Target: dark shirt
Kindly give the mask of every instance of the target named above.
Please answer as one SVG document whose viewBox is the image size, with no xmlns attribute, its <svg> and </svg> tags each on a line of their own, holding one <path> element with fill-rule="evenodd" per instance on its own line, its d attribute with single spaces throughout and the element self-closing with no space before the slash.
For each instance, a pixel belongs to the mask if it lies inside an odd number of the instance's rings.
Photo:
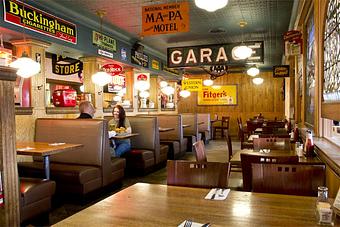
<svg viewBox="0 0 340 227">
<path fill-rule="evenodd" d="M 81 113 L 79 117 L 77 118 L 80 119 L 92 119 L 92 116 L 86 113 Z"/>
</svg>

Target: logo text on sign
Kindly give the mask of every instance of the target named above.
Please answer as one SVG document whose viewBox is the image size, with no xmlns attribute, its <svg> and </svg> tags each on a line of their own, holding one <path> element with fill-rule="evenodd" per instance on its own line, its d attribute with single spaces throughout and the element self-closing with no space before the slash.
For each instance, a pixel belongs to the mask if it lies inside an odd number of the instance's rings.
<svg viewBox="0 0 340 227">
<path fill-rule="evenodd" d="M 194 91 L 198 91 L 202 90 L 202 79 L 184 79 L 186 80 L 182 80 L 182 90 Z"/>
</svg>

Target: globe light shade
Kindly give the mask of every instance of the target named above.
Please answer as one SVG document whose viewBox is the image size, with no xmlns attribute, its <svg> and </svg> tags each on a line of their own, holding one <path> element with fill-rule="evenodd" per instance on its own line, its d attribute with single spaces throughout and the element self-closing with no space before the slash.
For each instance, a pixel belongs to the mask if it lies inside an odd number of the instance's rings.
<svg viewBox="0 0 340 227">
<path fill-rule="evenodd" d="M 260 71 L 259 70 L 256 66 L 254 66 L 250 68 L 247 70 L 247 75 L 254 77 L 258 75 Z"/>
<path fill-rule="evenodd" d="M 84 93 L 85 89 L 85 86 L 83 85 L 82 84 L 79 88 L 82 93 Z"/>
<path fill-rule="evenodd" d="M 174 88 L 170 86 L 167 86 L 161 89 L 162 93 L 163 93 L 169 96 L 170 95 L 174 94 L 175 90 Z"/>
<path fill-rule="evenodd" d="M 252 49 L 250 47 L 243 45 L 239 46 L 237 46 L 232 49 L 232 55 L 233 59 L 238 60 L 244 60 L 248 58 L 252 55 Z"/>
<path fill-rule="evenodd" d="M 179 93 L 181 97 L 186 98 L 190 96 L 191 92 L 187 90 L 181 90 L 183 91 L 179 91 L 181 92 Z"/>
<path fill-rule="evenodd" d="M 146 81 L 142 80 L 138 81 L 135 83 L 135 88 L 140 91 L 145 91 L 149 89 L 150 87 L 150 83 Z"/>
<path fill-rule="evenodd" d="M 112 76 L 107 73 L 103 71 L 100 71 L 98 72 L 93 75 L 92 75 L 91 79 L 93 83 L 99 86 L 103 86 L 111 82 L 112 80 Z"/>
<path fill-rule="evenodd" d="M 263 83 L 264 81 L 264 79 L 262 78 L 256 77 L 258 78 L 253 78 L 253 80 L 252 80 L 255 85 L 259 85 Z"/>
<path fill-rule="evenodd" d="M 114 96 L 113 99 L 113 101 L 120 102 L 122 101 L 122 97 L 117 95 L 118 96 Z"/>
<path fill-rule="evenodd" d="M 203 81 L 203 85 L 206 86 L 212 86 L 213 84 L 213 80 L 209 79 L 207 79 Z"/>
<path fill-rule="evenodd" d="M 141 91 L 139 94 L 140 97 L 143 98 L 148 98 L 150 95 L 151 94 L 147 91 Z"/>
<path fill-rule="evenodd" d="M 228 4 L 228 0 L 195 0 L 195 2 L 196 6 L 200 8 L 208 11 L 209 12 L 213 12 L 224 7 Z"/>
<path fill-rule="evenodd" d="M 167 86 L 169 84 L 165 81 L 161 81 L 160 83 L 160 87 L 163 88 Z"/>
<path fill-rule="evenodd" d="M 24 56 L 19 58 L 10 64 L 10 67 L 18 69 L 16 74 L 24 78 L 28 78 L 31 77 L 40 72 L 40 64 L 37 62 L 28 57 Z"/>
</svg>

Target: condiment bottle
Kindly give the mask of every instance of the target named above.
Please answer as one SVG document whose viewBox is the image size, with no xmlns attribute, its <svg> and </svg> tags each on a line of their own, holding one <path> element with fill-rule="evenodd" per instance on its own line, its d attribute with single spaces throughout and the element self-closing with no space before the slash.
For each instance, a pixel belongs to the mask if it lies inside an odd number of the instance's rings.
<svg viewBox="0 0 340 227">
<path fill-rule="evenodd" d="M 333 225 L 334 223 L 334 216 L 333 211 L 331 207 L 331 205 L 328 200 L 328 188 L 323 186 L 319 186 L 318 189 L 318 195 L 316 204 L 317 218 L 318 224 Z"/>
<path fill-rule="evenodd" d="M 305 144 L 304 151 L 306 157 L 312 157 L 314 154 L 314 145 L 313 141 L 312 132 L 309 130 L 307 130 L 306 135 L 306 140 Z"/>
<path fill-rule="evenodd" d="M 297 142 L 299 139 L 299 132 L 298 125 L 296 122 L 294 130 L 294 136 L 293 139 L 294 137 L 294 142 Z"/>
</svg>

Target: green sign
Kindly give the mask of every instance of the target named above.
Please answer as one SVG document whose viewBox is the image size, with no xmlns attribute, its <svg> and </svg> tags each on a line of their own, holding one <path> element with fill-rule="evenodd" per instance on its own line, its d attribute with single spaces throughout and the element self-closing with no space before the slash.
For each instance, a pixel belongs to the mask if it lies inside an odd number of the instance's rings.
<svg viewBox="0 0 340 227">
<path fill-rule="evenodd" d="M 108 50 L 112 52 L 116 52 L 116 40 L 110 37 L 98 32 L 94 31 L 93 32 L 93 37 L 92 41 L 94 45 L 96 45 L 101 48 Z"/>
</svg>

